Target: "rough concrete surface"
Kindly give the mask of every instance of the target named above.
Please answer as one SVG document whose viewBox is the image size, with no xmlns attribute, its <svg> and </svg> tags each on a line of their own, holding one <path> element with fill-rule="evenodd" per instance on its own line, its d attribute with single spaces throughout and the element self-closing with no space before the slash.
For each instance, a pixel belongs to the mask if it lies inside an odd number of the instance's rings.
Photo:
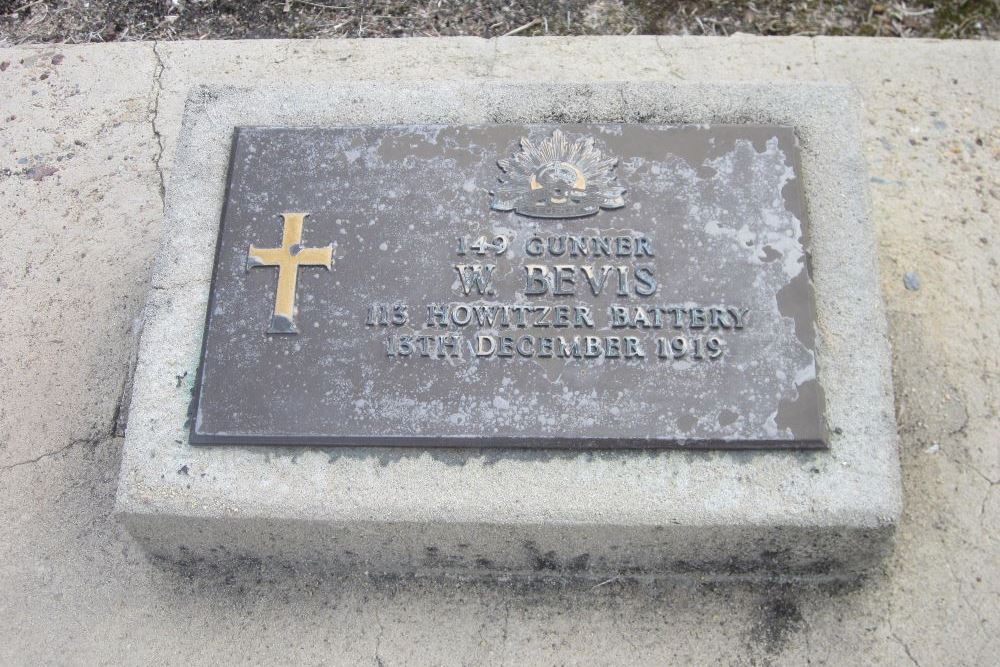
<svg viewBox="0 0 1000 667">
<path fill-rule="evenodd" d="M 359 663 L 460 663 L 990 664 L 1000 652 L 998 385 L 1000 370 L 997 219 L 1000 98 L 992 82 L 1000 68 L 1000 49 L 994 43 L 738 37 L 734 38 L 640 38 L 191 43 L 19 48 L 0 51 L 0 200 L 4 203 L 0 380 L 0 663 Z M 641 582 L 617 579 L 584 586 L 564 582 L 555 571 L 545 583 L 471 582 L 305 575 L 248 564 L 242 572 L 208 576 L 160 568 L 148 561 L 111 515 L 121 443 L 114 430 L 162 216 L 162 192 L 187 90 L 192 83 L 316 83 L 367 78 L 419 79 L 490 77 L 531 80 L 838 80 L 855 84 L 866 104 L 865 149 L 870 169 L 883 291 L 890 316 L 905 502 L 895 550 L 881 571 L 855 586 L 729 585 L 688 580 Z"/>
</svg>

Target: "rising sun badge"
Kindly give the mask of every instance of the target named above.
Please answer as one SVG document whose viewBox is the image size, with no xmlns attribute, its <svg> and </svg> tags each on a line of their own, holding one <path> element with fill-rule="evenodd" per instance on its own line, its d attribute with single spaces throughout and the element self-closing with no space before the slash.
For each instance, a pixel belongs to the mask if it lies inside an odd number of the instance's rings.
<svg viewBox="0 0 1000 667">
<path fill-rule="evenodd" d="M 536 145 L 527 138 L 521 138 L 520 150 L 509 159 L 498 160 L 497 164 L 504 173 L 499 179 L 499 185 L 490 193 L 493 197 L 491 207 L 498 211 L 513 211 L 522 215 L 541 218 L 571 218 L 593 215 L 600 209 L 615 209 L 623 207 L 625 188 L 618 185 L 614 171 L 618 161 L 615 157 L 606 157 L 595 147 L 593 138 L 582 137 L 570 142 L 559 129 Z"/>
</svg>

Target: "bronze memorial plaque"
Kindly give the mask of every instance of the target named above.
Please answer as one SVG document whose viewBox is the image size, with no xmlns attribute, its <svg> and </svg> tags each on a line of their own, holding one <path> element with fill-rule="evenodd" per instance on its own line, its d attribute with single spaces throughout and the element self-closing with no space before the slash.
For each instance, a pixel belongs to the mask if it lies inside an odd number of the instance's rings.
<svg viewBox="0 0 1000 667">
<path fill-rule="evenodd" d="M 827 440 L 816 360 L 813 290 L 809 272 L 808 233 L 795 132 L 784 126 L 581 125 L 240 128 L 235 133 L 216 255 L 190 441 L 199 444 L 620 448 L 824 448 Z"/>
</svg>

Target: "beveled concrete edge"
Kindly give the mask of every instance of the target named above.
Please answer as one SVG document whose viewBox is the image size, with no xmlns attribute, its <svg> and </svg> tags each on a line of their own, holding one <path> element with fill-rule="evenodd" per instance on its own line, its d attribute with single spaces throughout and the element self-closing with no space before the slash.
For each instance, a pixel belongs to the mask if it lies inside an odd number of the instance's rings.
<svg viewBox="0 0 1000 667">
<path fill-rule="evenodd" d="M 189 95 L 167 202 L 166 222 L 146 316 L 116 502 L 117 511 L 127 516 L 256 517 L 261 520 L 366 521 L 513 525 L 564 524 L 622 526 L 775 526 L 889 528 L 899 519 L 901 499 L 886 323 L 878 288 L 874 238 L 860 138 L 857 96 L 846 86 L 825 84 L 507 83 L 488 82 L 358 83 L 284 89 L 197 88 Z M 780 123 L 795 126 L 800 138 L 816 286 L 820 375 L 827 395 L 827 416 L 833 435 L 829 453 L 762 452 L 622 452 L 613 454 L 425 452 L 372 449 L 326 450 L 224 447 L 208 449 L 187 446 L 184 425 L 196 368 L 232 127 L 239 125 L 311 125 L 359 123 L 568 122 L 599 121 L 685 123 L 726 122 Z M 260 480 L 261 464 L 271 473 Z"/>
</svg>

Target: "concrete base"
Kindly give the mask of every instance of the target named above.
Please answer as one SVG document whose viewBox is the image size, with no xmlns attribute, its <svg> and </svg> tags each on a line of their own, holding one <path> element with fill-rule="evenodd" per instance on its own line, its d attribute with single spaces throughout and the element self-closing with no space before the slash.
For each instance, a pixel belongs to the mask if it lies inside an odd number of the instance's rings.
<svg viewBox="0 0 1000 667">
<path fill-rule="evenodd" d="M 747 85 L 430 83 L 413 85 L 366 83 L 290 89 L 200 88 L 190 94 L 169 190 L 164 235 L 148 304 L 119 483 L 117 507 L 130 531 L 158 556 L 181 562 L 259 558 L 385 571 L 534 572 L 555 570 L 596 576 L 618 573 L 708 572 L 726 574 L 840 575 L 863 571 L 883 555 L 900 512 L 900 485 L 885 317 L 879 295 L 856 98 L 847 87 L 824 85 Z M 817 308 L 818 359 L 832 441 L 826 452 L 619 452 L 609 453 L 439 451 L 363 449 L 196 448 L 187 443 L 186 423 L 198 358 L 232 129 L 240 125 L 309 125 L 417 123 L 554 122 L 756 123 L 793 125 L 799 135 L 809 217 Z"/>
</svg>

